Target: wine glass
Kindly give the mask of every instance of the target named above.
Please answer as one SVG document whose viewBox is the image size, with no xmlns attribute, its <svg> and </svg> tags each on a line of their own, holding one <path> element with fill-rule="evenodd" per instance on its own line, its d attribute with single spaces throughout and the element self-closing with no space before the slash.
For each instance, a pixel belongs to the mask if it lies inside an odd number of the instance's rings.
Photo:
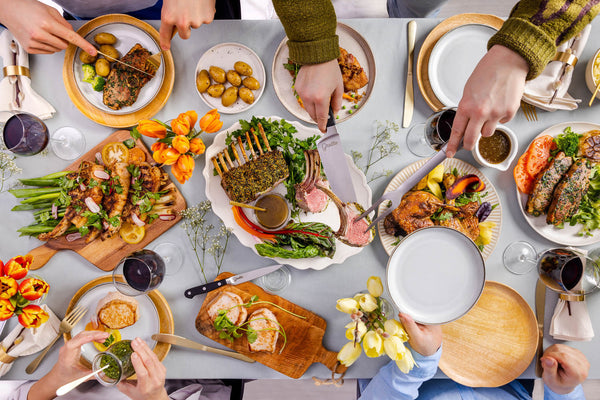
<svg viewBox="0 0 600 400">
<path fill-rule="evenodd" d="M 157 288 L 163 280 L 165 273 L 165 263 L 161 256 L 152 250 L 144 249 L 132 253 L 120 261 L 116 268 L 113 271 L 112 280 L 116 289 L 123 294 L 130 296 L 135 296 L 147 293 Z"/>
<path fill-rule="evenodd" d="M 456 112 L 456 108 L 446 108 L 434 113 L 427 119 L 425 123 L 421 123 L 413 126 L 409 131 L 406 137 L 406 142 L 409 149 L 414 155 L 421 157 L 428 157 L 432 155 L 442 147 L 450 138 L 452 130 L 452 126 Z"/>
<path fill-rule="evenodd" d="M 167 276 L 173 275 L 179 272 L 183 264 L 183 252 L 177 244 L 169 242 L 166 242 L 158 244 L 152 250 L 160 256 L 163 260 L 165 264 L 166 272 Z"/>
<path fill-rule="evenodd" d="M 0 120 L 5 121 L 2 126 L 3 140 L 5 145 L 8 150 L 18 155 L 29 156 L 37 154 L 46 148 L 49 139 L 48 128 L 44 122 L 36 116 L 25 112 L 21 112 L 3 111 L 0 116 Z"/>
<path fill-rule="evenodd" d="M 84 152 L 86 143 L 84 135 L 77 129 L 73 127 L 65 126 L 56 130 L 51 136 L 50 141 L 52 149 L 56 156 L 64 160 L 72 160 L 77 158 Z"/>
<path fill-rule="evenodd" d="M 600 284 L 600 269 L 594 260 L 574 250 L 558 248 L 546 250 L 538 256 L 538 273 L 540 278 L 548 288 L 559 293 L 588 294 L 594 291 Z"/>
<path fill-rule="evenodd" d="M 523 241 L 512 242 L 504 251 L 503 256 L 503 262 L 506 269 L 513 273 L 518 275 L 525 274 L 534 269 L 537 264 L 537 253 L 533 246 L 527 242 Z"/>
</svg>

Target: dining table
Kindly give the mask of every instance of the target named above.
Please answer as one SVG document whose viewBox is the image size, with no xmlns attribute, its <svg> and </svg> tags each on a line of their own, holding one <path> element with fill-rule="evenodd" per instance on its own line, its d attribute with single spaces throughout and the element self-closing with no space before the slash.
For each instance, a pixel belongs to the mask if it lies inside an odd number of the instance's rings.
<svg viewBox="0 0 600 400">
<path fill-rule="evenodd" d="M 171 45 L 175 68 L 174 88 L 164 107 L 154 117 L 164 122 L 187 110 L 196 110 L 200 117 L 210 109 L 200 98 L 195 88 L 195 73 L 198 60 L 212 46 L 224 42 L 240 43 L 254 50 L 262 60 L 267 75 L 264 94 L 252 108 L 237 114 L 222 114 L 223 129 L 252 116 L 277 116 L 290 121 L 298 120 L 279 101 L 273 86 L 271 69 L 276 49 L 286 35 L 279 20 L 259 20 L 224 21 L 218 20 L 194 30 L 187 41 L 175 36 Z M 366 154 L 372 144 L 377 122 L 391 121 L 399 125 L 402 121 L 407 68 L 407 19 L 350 19 L 340 21 L 356 30 L 366 39 L 374 55 L 376 74 L 372 92 L 366 103 L 349 119 L 338 124 L 345 152 L 357 151 Z M 337 351 L 347 342 L 344 326 L 349 322 L 348 315 L 336 310 L 336 300 L 365 291 L 369 276 L 378 276 L 385 280 L 388 257 L 377 237 L 373 242 L 342 263 L 331 265 L 321 270 L 291 268 L 291 285 L 277 294 L 323 317 L 327 323 L 323 344 L 328 350 Z M 535 270 L 522 275 L 511 274 L 503 265 L 502 253 L 511 242 L 522 240 L 531 243 L 537 251 L 558 246 L 538 234 L 526 223 L 520 210 L 512 170 L 503 171 L 478 166 L 470 151 L 461 150 L 455 156 L 477 167 L 493 184 L 498 192 L 502 208 L 501 232 L 496 247 L 485 263 L 486 280 L 501 282 L 517 291 L 535 311 L 535 289 L 538 276 Z M 29 55 L 33 88 L 56 108 L 56 116 L 45 121 L 51 133 L 63 126 L 73 126 L 85 134 L 86 152 L 117 129 L 94 123 L 77 109 L 66 92 L 62 76 L 65 51 L 49 55 Z M 183 252 L 183 266 L 176 274 L 167 275 L 158 289 L 167 300 L 173 314 L 175 334 L 211 346 L 225 348 L 196 331 L 195 320 L 205 296 L 188 299 L 183 295 L 186 289 L 203 283 L 193 250 L 180 223 L 154 240 L 147 249 L 167 241 L 178 244 Z M 519 154 L 523 153 L 532 139 L 546 128 L 562 122 L 579 121 L 600 123 L 600 100 L 588 108 L 591 94 L 585 84 L 584 71 L 587 62 L 600 46 L 600 24 L 594 23 L 586 46 L 574 71 L 569 93 L 582 101 L 576 110 L 548 112 L 537 109 L 538 121 L 528 121 L 520 110 L 506 125 L 518 135 Z M 164 360 L 168 378 L 287 378 L 283 375 L 259 363 L 251 364 L 214 354 L 173 346 Z M 50 290 L 45 302 L 61 319 L 74 294 L 87 282 L 107 274 L 72 251 L 64 250 L 54 255 L 43 267 L 35 272 L 49 283 Z M 5 191 L 0 196 L 0 257 L 3 261 L 39 246 L 42 242 L 30 237 L 20 237 L 16 230 L 31 223 L 31 213 L 9 211 L 19 201 Z M 375 200 L 379 197 L 394 174 L 420 158 L 409 152 L 405 140 L 408 129 L 400 128 L 391 136 L 400 149 L 372 167 L 373 171 L 391 170 L 391 175 L 369 182 Z M 588 378 L 600 380 L 600 289 L 586 298 L 596 336 L 592 340 L 566 343 L 584 352 L 591 365 Z M 259 256 L 232 236 L 229 242 L 221 271 L 237 273 L 272 264 L 271 260 Z M 20 178 L 37 177 L 64 169 L 70 162 L 56 157 L 50 149 L 47 153 L 15 159 L 22 172 Z M 2 379 L 38 379 L 48 372 L 57 360 L 60 346 L 56 344 L 34 374 L 27 375 L 24 368 L 36 357 L 32 355 L 16 359 L 13 367 Z M 200 155 L 192 177 L 184 185 L 176 183 L 190 207 L 206 199 L 205 182 L 202 173 L 206 160 Z M 346 378 L 371 378 L 390 360 L 384 355 L 378 358 L 360 357 L 345 373 Z M 432 112 L 419 91 L 415 76 L 415 104 L 412 125 L 425 121 Z M 548 290 L 546 296 L 544 348 L 558 342 L 547 334 L 553 310 L 558 298 L 557 294 Z M 417 19 L 415 62 L 425 37 L 441 19 Z M 316 363 L 309 367 L 303 377 L 329 378 L 332 374 L 324 365 Z M 210 280 L 216 277 L 215 264 L 207 260 L 205 269 Z M 18 324 L 15 317 L 8 321 L 0 339 Z M 533 361 L 520 378 L 535 378 Z M 215 134 L 203 134 L 202 138 L 209 147 Z M 161 21 L 147 21 L 158 29 Z M 84 21 L 72 21 L 76 30 Z M 439 369 L 434 378 L 445 378 Z M 152 142 L 147 138 L 143 138 L 148 148 Z M 591 251 L 595 244 L 584 247 Z"/>
</svg>

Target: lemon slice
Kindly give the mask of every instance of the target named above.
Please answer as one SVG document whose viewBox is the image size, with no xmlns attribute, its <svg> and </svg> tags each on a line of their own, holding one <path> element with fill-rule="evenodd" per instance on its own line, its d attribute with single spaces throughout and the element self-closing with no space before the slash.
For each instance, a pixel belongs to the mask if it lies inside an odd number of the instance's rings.
<svg viewBox="0 0 600 400">
<path fill-rule="evenodd" d="M 121 227 L 119 233 L 122 239 L 127 243 L 132 244 L 136 244 L 141 242 L 144 238 L 146 232 L 144 226 L 138 226 L 134 224 L 128 222 L 124 222 Z"/>
<path fill-rule="evenodd" d="M 104 146 L 101 152 L 102 160 L 105 165 L 110 165 L 115 162 L 124 162 L 128 161 L 129 157 L 129 149 L 121 142 L 111 142 Z"/>
</svg>

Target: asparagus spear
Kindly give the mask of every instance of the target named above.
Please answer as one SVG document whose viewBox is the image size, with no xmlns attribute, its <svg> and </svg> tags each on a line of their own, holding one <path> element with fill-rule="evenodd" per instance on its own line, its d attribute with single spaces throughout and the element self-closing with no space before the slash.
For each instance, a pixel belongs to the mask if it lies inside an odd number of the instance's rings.
<svg viewBox="0 0 600 400">
<path fill-rule="evenodd" d="M 59 193 L 62 189 L 58 187 L 51 187 L 47 188 L 41 188 L 19 189 L 12 189 L 8 191 L 18 198 L 25 198 L 37 196 L 54 193 Z"/>
</svg>

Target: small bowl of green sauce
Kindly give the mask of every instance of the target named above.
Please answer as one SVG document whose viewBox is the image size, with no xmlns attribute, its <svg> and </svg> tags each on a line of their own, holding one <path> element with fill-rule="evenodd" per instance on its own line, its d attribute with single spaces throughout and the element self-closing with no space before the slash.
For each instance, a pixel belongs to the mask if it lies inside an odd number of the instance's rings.
<svg viewBox="0 0 600 400">
<path fill-rule="evenodd" d="M 128 378 L 134 374 L 135 370 L 131 361 L 131 356 L 134 352 L 131 346 L 131 340 L 123 340 L 118 342 L 113 343 L 107 350 L 96 355 L 92 363 L 93 371 L 98 371 L 95 376 L 100 383 L 106 386 L 111 386 L 115 385 L 121 381 Z M 107 367 L 103 369 L 106 365 Z"/>
</svg>

